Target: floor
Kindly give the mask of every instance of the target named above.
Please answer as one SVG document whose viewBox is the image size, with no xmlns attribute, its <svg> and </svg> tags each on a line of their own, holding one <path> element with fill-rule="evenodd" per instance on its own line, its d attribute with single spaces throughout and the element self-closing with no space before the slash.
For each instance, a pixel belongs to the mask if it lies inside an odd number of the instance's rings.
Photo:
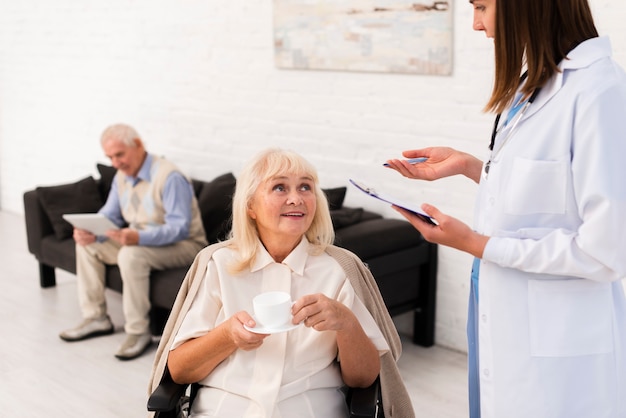
<svg viewBox="0 0 626 418">
<path fill-rule="evenodd" d="M 0 211 L 0 331 L 4 341 L 0 349 L 0 416 L 41 417 L 137 417 L 146 415 L 147 388 L 156 342 L 149 352 L 137 359 L 125 362 L 117 360 L 113 354 L 123 339 L 121 307 L 121 296 L 113 291 L 107 294 L 110 315 L 117 327 L 116 334 L 76 343 L 66 343 L 58 338 L 58 332 L 81 320 L 76 298 L 76 283 L 74 275 L 57 270 L 57 287 L 43 289 L 39 287 L 37 262 L 27 249 L 24 222 L 22 215 Z M 412 399 L 417 417 L 438 418 L 467 418 L 466 355 L 437 346 L 425 348 L 414 345 L 407 339 L 403 339 L 403 354 L 399 362 L 399 366 Z"/>
</svg>

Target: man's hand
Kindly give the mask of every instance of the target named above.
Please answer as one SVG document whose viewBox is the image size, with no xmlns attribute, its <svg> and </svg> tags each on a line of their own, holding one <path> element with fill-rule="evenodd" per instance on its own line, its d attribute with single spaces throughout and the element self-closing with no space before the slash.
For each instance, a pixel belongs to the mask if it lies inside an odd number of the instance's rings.
<svg viewBox="0 0 626 418">
<path fill-rule="evenodd" d="M 88 245 L 96 241 L 96 236 L 90 232 L 84 229 L 74 228 L 73 233 L 73 238 L 77 244 L 83 246 Z"/>
<path fill-rule="evenodd" d="M 130 228 L 125 228 L 123 229 L 115 230 L 111 230 L 107 231 L 106 236 L 110 239 L 112 239 L 122 245 L 137 245 L 139 242 L 139 235 L 138 231 Z"/>
</svg>

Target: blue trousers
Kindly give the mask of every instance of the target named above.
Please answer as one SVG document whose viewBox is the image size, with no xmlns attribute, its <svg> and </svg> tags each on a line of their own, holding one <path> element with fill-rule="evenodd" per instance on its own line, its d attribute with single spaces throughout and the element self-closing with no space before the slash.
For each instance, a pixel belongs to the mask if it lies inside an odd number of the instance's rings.
<svg viewBox="0 0 626 418">
<path fill-rule="evenodd" d="M 470 291 L 468 310 L 467 331 L 468 347 L 468 388 L 469 398 L 470 418 L 480 418 L 480 384 L 478 372 L 479 371 L 478 342 L 478 287 L 480 259 L 475 258 L 473 264 L 472 269 Z"/>
</svg>

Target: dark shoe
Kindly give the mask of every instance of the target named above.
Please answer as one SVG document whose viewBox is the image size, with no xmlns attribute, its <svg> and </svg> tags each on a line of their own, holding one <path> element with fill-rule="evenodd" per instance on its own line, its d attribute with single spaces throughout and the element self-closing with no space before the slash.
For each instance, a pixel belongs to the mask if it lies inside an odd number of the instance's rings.
<svg viewBox="0 0 626 418">
<path fill-rule="evenodd" d="M 135 358 L 139 356 L 144 353 L 146 349 L 150 346 L 152 341 L 152 337 L 150 333 L 140 334 L 141 335 L 128 334 L 125 341 L 120 347 L 114 356 L 121 360 L 130 360 Z"/>
<path fill-rule="evenodd" d="M 70 342 L 83 340 L 102 335 L 108 335 L 114 333 L 114 326 L 108 315 L 107 315 L 99 319 L 86 319 L 75 328 L 64 331 L 59 334 L 59 337 L 64 340 Z"/>
</svg>

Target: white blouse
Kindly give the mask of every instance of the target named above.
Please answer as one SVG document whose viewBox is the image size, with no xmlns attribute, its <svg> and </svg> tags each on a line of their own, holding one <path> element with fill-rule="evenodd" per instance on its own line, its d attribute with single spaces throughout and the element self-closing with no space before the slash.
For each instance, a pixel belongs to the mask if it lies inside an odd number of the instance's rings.
<svg viewBox="0 0 626 418">
<path fill-rule="evenodd" d="M 270 335 L 257 350 L 247 351 L 237 350 L 200 381 L 201 387 L 193 405 L 192 416 L 213 417 L 251 417 L 276 418 L 280 417 L 327 418 L 347 416 L 344 395 L 337 390 L 343 385 L 337 360 L 338 352 L 335 332 L 320 332 L 302 325 L 290 331 Z M 252 314 L 252 300 L 255 295 L 267 291 L 284 291 L 291 294 L 293 301 L 307 294 L 321 293 L 351 308 L 366 333 L 382 355 L 390 349 L 374 320 L 355 293 L 344 271 L 329 254 L 311 255 L 309 242 L 304 238 L 282 263 L 276 263 L 260 243 L 256 259 L 250 271 L 234 275 L 228 274 L 228 267 L 234 259 L 235 251 L 227 247 L 217 250 L 208 265 L 206 277 L 183 322 L 172 346 L 173 350 L 189 339 L 204 335 L 239 311 L 244 310 Z"/>
</svg>

